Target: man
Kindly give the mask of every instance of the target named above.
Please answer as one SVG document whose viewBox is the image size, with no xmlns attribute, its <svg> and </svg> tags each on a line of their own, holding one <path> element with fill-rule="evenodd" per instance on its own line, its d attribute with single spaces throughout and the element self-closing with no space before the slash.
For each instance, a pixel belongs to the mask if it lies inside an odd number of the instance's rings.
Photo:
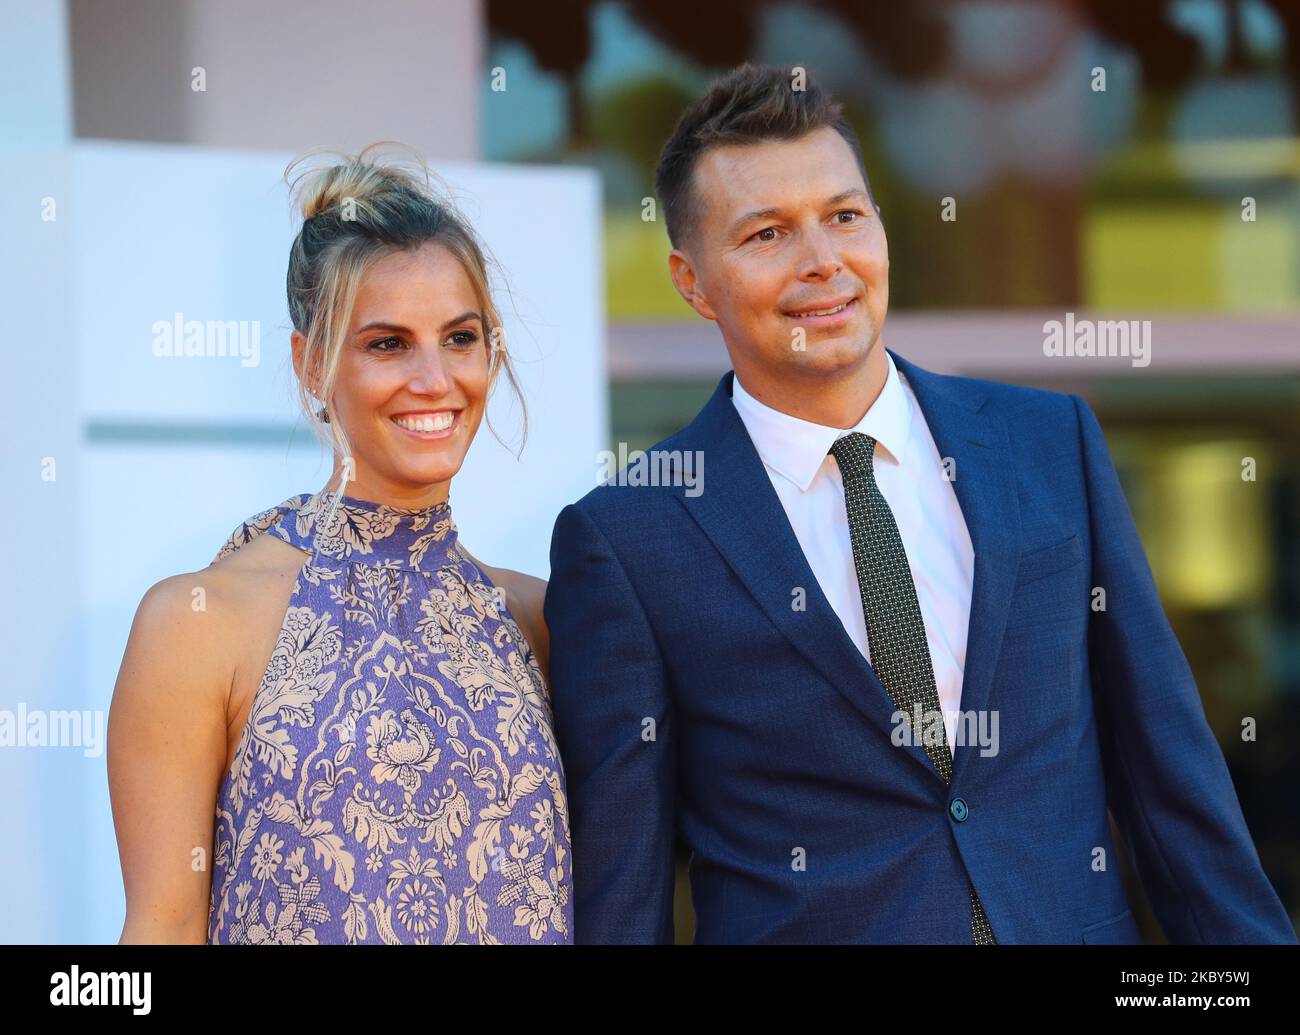
<svg viewBox="0 0 1300 1035">
<path fill-rule="evenodd" d="M 1261 867 L 1188 667 L 1166 618 L 1096 419 L 1080 397 L 925 372 L 882 345 L 888 286 L 887 246 L 854 136 L 831 97 L 779 69 L 745 65 L 720 80 L 683 117 L 662 152 L 656 179 L 671 242 L 670 275 L 686 303 L 719 326 L 733 366 L 697 418 L 650 455 L 703 457 L 703 488 L 600 486 L 558 516 L 544 613 L 550 628 L 553 703 L 571 805 L 578 942 L 671 942 L 675 832 L 689 845 L 698 942 L 1136 943 L 1106 815 L 1113 810 L 1166 936 L 1173 942 L 1295 942 L 1294 930 Z"/>
</svg>

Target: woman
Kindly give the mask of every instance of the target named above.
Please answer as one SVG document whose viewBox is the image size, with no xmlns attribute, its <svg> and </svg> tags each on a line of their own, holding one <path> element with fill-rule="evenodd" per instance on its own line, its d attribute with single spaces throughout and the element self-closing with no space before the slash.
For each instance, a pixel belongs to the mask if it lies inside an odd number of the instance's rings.
<svg viewBox="0 0 1300 1035">
<path fill-rule="evenodd" d="M 491 298 L 484 253 L 467 224 L 409 173 L 371 160 L 372 148 L 306 177 L 300 188 L 303 225 L 291 249 L 287 281 L 293 362 L 301 402 L 332 444 L 335 471 L 322 491 L 297 495 L 241 524 L 207 569 L 163 580 L 148 591 L 138 609 L 116 687 L 109 723 L 109 776 L 128 906 L 121 942 L 347 943 L 564 942 L 571 941 L 570 847 L 564 778 L 544 683 L 547 647 L 542 580 L 478 563 L 460 544 L 448 497 L 501 370 L 519 391 Z"/>
</svg>

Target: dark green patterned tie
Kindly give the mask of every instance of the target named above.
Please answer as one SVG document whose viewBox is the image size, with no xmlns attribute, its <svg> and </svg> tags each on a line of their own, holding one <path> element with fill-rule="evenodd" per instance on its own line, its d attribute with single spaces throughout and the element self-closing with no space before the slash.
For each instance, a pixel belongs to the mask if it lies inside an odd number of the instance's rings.
<svg viewBox="0 0 1300 1035">
<path fill-rule="evenodd" d="M 942 714 L 921 611 L 903 543 L 893 515 L 874 478 L 873 462 L 876 439 L 862 433 L 851 433 L 837 440 L 829 450 L 840 467 L 855 565 L 868 637 L 871 664 L 898 709 L 911 717 L 918 702 L 926 715 Z M 993 932 L 974 888 L 970 883 L 973 944 L 996 944 Z M 947 784 L 952 782 L 952 757 L 945 734 L 932 744 L 923 736 L 922 745 Z"/>
</svg>

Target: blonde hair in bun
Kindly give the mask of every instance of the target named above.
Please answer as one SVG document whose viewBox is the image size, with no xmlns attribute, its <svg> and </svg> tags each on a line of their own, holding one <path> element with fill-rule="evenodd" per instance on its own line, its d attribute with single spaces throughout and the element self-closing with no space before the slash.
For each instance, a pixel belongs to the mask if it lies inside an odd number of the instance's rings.
<svg viewBox="0 0 1300 1035">
<path fill-rule="evenodd" d="M 409 251 L 431 242 L 444 247 L 459 260 L 474 287 L 483 317 L 486 347 L 490 349 L 488 386 L 489 394 L 503 369 L 521 408 L 523 424 L 520 451 L 527 436 L 527 415 L 521 390 L 504 339 L 500 314 L 490 295 L 488 252 L 455 204 L 444 183 L 440 192 L 431 187 L 432 173 L 415 151 L 406 162 L 380 158 L 379 152 L 394 142 L 384 141 L 369 145 L 354 155 L 336 155 L 330 164 L 308 165 L 329 152 L 309 152 L 295 159 L 285 170 L 285 180 L 304 221 L 291 247 L 286 282 L 288 306 L 293 326 L 306 340 L 303 370 L 319 372 L 315 395 L 329 408 L 358 288 L 365 273 L 376 260 L 396 250 Z M 299 401 L 311 427 L 328 436 L 326 442 L 340 457 L 351 457 L 351 447 L 338 420 L 323 424 L 316 419 L 312 395 L 301 377 L 297 384 Z M 341 483 L 334 499 L 345 493 Z M 500 439 L 488 418 L 489 429 Z"/>
</svg>

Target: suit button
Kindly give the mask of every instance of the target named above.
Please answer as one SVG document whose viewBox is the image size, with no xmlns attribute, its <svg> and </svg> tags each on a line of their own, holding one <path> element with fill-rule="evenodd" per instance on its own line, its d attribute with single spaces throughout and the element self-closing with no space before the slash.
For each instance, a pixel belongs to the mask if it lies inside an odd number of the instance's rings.
<svg viewBox="0 0 1300 1035">
<path fill-rule="evenodd" d="M 952 818 L 957 822 L 961 822 L 965 821 L 969 813 L 967 804 L 962 797 L 955 797 L 950 804 L 949 811 Z"/>
</svg>

